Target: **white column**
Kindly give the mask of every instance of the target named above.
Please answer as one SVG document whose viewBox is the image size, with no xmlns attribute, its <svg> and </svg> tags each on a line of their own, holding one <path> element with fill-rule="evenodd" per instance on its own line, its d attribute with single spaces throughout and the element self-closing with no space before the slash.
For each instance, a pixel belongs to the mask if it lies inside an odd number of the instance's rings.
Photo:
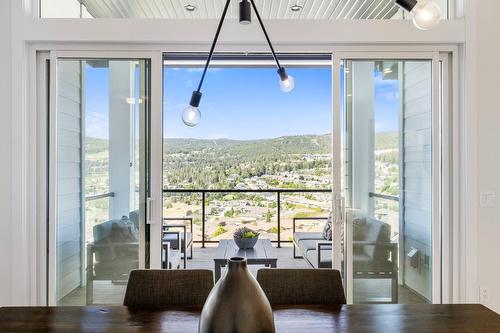
<svg viewBox="0 0 500 333">
<path fill-rule="evenodd" d="M 360 210 L 363 215 L 371 216 L 373 213 L 373 201 L 369 197 L 369 192 L 373 192 L 374 188 L 374 117 L 375 97 L 374 74 L 374 61 L 369 61 L 365 62 L 359 61 L 353 61 L 352 64 L 352 137 L 352 208 Z"/>
<path fill-rule="evenodd" d="M 128 216 L 132 205 L 131 197 L 134 193 L 133 182 L 133 155 L 132 146 L 133 127 L 132 118 L 134 105 L 127 102 L 127 98 L 133 97 L 133 85 L 131 88 L 131 78 L 134 74 L 133 69 L 128 61 L 109 61 L 109 85 L 110 89 L 109 96 L 109 174 L 110 190 L 115 196 L 110 201 L 110 219 L 120 219 L 123 215 Z"/>
</svg>

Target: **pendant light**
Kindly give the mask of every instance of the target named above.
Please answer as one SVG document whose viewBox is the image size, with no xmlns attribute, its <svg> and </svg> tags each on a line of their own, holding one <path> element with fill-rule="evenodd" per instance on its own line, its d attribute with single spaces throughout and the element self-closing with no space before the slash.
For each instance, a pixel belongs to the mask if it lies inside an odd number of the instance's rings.
<svg viewBox="0 0 500 333">
<path fill-rule="evenodd" d="M 438 25 L 441 19 L 441 9 L 435 2 L 427 0 L 396 0 L 396 4 L 402 8 L 406 10 L 412 14 L 413 18 L 413 22 L 416 27 L 422 30 L 428 30 L 433 28 Z"/>
<path fill-rule="evenodd" d="M 269 46 L 274 60 L 276 64 L 280 88 L 284 92 L 289 92 L 293 90 L 295 86 L 294 79 L 292 76 L 288 75 L 285 68 L 281 66 L 270 39 L 265 28 L 257 8 L 253 0 L 242 0 L 239 4 L 239 22 L 246 25 L 251 23 L 252 7 L 255 13 L 255 14 Z M 209 53 L 197 90 L 193 91 L 189 106 L 182 112 L 182 121 L 188 126 L 192 127 L 197 125 L 201 119 L 201 114 L 199 107 L 202 95 L 201 90 L 202 86 L 207 70 L 212 59 L 215 47 L 225 18 L 230 4 L 230 0 L 226 0 L 222 15 L 217 28 Z"/>
</svg>

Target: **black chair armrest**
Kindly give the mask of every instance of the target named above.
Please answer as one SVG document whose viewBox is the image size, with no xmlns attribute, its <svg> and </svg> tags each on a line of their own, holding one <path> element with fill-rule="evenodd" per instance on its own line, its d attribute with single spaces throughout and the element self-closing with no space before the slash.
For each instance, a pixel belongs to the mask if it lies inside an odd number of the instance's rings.
<svg viewBox="0 0 500 333">
<path fill-rule="evenodd" d="M 168 224 L 170 223 L 166 224 L 164 223 L 163 227 L 165 228 L 163 229 L 168 228 L 181 228 L 186 229 L 186 225 L 184 224 Z"/>
<path fill-rule="evenodd" d="M 179 228 L 183 229 L 183 231 L 184 239 L 186 240 L 187 233 L 187 229 L 186 225 L 182 224 L 166 224 L 168 225 L 163 225 L 163 232 L 164 234 L 168 233 L 170 228 L 174 229 Z"/>
<path fill-rule="evenodd" d="M 390 248 L 396 247 L 397 249 L 398 243 L 396 242 L 386 242 L 368 241 L 353 241 L 353 246 L 364 246 L 368 245 L 379 246 Z"/>
<path fill-rule="evenodd" d="M 317 258 L 318 268 L 320 267 L 321 259 L 321 251 L 324 250 L 331 250 L 332 248 L 332 242 L 317 242 L 316 244 Z M 327 248 L 324 247 L 329 247 L 329 249 Z"/>
<path fill-rule="evenodd" d="M 88 253 L 94 253 L 96 249 L 97 250 L 99 249 L 114 248 L 118 247 L 122 248 L 125 247 L 136 248 L 139 246 L 139 242 L 110 242 L 106 243 L 99 243 L 101 244 L 90 243 L 87 245 L 87 249 Z"/>
<path fill-rule="evenodd" d="M 185 218 L 163 218 L 164 224 L 164 226 L 169 227 L 181 227 L 186 225 L 184 224 L 175 224 L 165 223 L 168 221 L 189 221 L 190 228 L 190 232 L 193 232 L 193 218 L 183 217 Z"/>
<path fill-rule="evenodd" d="M 188 246 L 187 241 L 187 228 L 185 224 L 180 224 L 164 223 L 167 221 L 189 221 L 190 223 L 190 232 L 193 233 L 193 218 L 164 218 L 163 221 L 164 221 L 163 228 L 164 232 L 170 228 L 182 228 L 184 233 L 184 239 L 186 243 L 186 247 Z M 192 241 L 194 241 L 193 237 L 192 236 Z"/>
<path fill-rule="evenodd" d="M 328 217 L 294 217 L 292 221 L 293 229 L 293 233 L 297 232 L 296 231 L 296 222 L 299 221 L 306 221 L 323 220 L 328 220 Z"/>
<path fill-rule="evenodd" d="M 170 242 L 166 241 L 162 241 L 162 267 L 164 268 L 168 268 L 169 259 L 170 250 L 171 252 Z M 170 231 L 164 231 L 163 234 L 173 234 L 177 236 L 177 244 L 179 244 L 179 249 L 180 247 L 181 241 L 180 232 Z M 164 254 L 164 259 L 163 256 L 163 252 Z"/>
<path fill-rule="evenodd" d="M 162 242 L 162 257 L 161 259 L 162 263 L 162 268 L 164 269 L 168 269 L 169 257 L 171 248 L 170 247 L 170 242 Z"/>
</svg>

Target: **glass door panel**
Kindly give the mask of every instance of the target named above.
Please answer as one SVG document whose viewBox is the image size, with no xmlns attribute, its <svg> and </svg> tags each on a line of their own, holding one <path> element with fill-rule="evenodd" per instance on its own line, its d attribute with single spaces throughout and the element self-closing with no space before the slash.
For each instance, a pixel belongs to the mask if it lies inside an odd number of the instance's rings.
<svg viewBox="0 0 500 333">
<path fill-rule="evenodd" d="M 58 59 L 57 64 L 56 115 L 51 127 L 56 133 L 50 148 L 56 150 L 54 165 L 50 169 L 55 175 L 55 241 L 56 245 L 55 262 L 55 303 L 59 305 L 122 304 L 126 284 L 130 270 L 147 265 L 147 249 L 146 200 L 149 190 L 149 161 L 148 142 L 150 87 L 149 60 L 130 59 Z"/>
<path fill-rule="evenodd" d="M 424 303 L 432 301 L 433 223 L 440 223 L 433 220 L 433 153 L 433 80 L 431 60 L 343 60 L 341 67 L 341 105 L 343 133 L 342 140 L 342 178 L 346 209 L 345 255 L 344 259 L 348 296 L 353 303 Z"/>
</svg>

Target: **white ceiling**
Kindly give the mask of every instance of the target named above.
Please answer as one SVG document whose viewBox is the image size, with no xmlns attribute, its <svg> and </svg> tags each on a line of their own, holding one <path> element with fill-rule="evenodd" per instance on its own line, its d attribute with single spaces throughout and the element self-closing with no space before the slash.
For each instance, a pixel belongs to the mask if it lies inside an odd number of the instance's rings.
<svg viewBox="0 0 500 333">
<path fill-rule="evenodd" d="M 390 19 L 398 12 L 398 8 L 394 0 L 254 0 L 263 19 L 311 19 L 324 20 L 347 19 Z M 155 18 L 178 19 L 215 19 L 221 16 L 225 0 L 79 0 L 82 4 L 86 6 L 87 10 L 93 17 L 100 18 Z M 234 19 L 238 18 L 238 10 L 239 0 L 232 0 L 228 17 Z M 294 12 L 289 8 L 296 4 L 303 6 L 302 11 Z M 183 7 L 188 4 L 198 7 L 195 11 L 189 12 Z"/>
</svg>

